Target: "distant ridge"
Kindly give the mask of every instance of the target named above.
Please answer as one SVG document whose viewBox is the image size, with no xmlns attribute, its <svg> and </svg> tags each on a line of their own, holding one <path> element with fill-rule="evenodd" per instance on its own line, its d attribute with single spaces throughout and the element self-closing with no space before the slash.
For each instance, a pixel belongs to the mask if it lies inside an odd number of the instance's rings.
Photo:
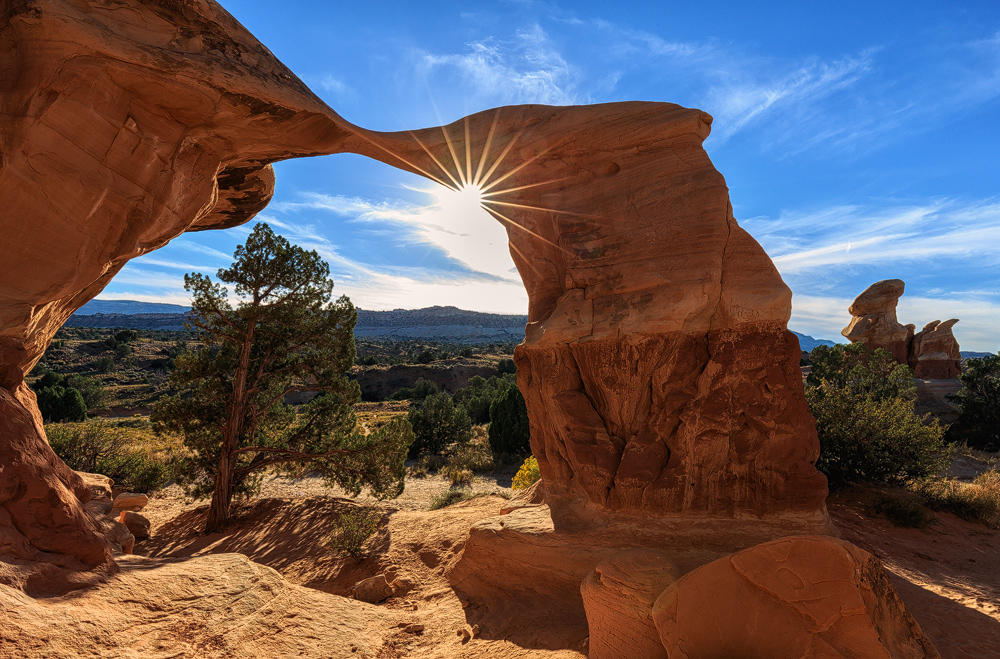
<svg viewBox="0 0 1000 659">
<path fill-rule="evenodd" d="M 836 345 L 834 341 L 823 339 L 817 339 L 811 336 L 792 331 L 799 339 L 801 351 L 811 352 L 816 346 L 820 345 L 831 346 Z"/>
<path fill-rule="evenodd" d="M 181 305 L 162 303 L 152 303 L 128 300 L 107 300 L 93 299 L 76 311 L 74 315 L 115 314 L 133 315 L 138 314 L 183 314 L 190 311 L 190 307 Z"/>
<path fill-rule="evenodd" d="M 453 306 L 433 306 L 425 308 L 409 310 L 371 311 L 359 309 L 355 336 L 359 338 L 394 338 L 402 340 L 433 340 L 470 343 L 520 342 L 524 337 L 524 328 L 528 321 L 527 314 L 500 314 L 463 310 Z M 184 316 L 190 308 L 178 305 L 122 300 L 92 300 L 74 314 L 65 325 L 73 327 L 123 327 L 135 329 L 153 329 L 176 330 L 183 329 Z M 801 350 L 810 351 L 818 345 L 834 346 L 834 342 L 792 331 L 799 338 Z"/>
</svg>

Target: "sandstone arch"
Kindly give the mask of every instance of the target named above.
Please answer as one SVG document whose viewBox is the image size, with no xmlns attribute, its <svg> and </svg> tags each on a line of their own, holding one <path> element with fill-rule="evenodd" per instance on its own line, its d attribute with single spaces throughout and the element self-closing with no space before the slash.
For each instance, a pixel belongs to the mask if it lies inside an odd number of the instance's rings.
<svg viewBox="0 0 1000 659">
<path fill-rule="evenodd" d="M 127 260 L 156 249 L 181 233 L 241 224 L 265 206 L 274 188 L 271 161 L 340 151 L 363 154 L 449 184 L 482 177 L 490 211 L 507 226 L 511 248 L 530 298 L 528 336 L 515 355 L 556 527 L 568 528 L 616 519 L 735 520 L 770 528 L 763 536 L 828 531 L 825 479 L 813 468 L 819 445 L 802 393 L 796 340 L 786 329 L 791 296 L 766 254 L 733 218 L 726 185 L 701 146 L 712 124 L 707 113 L 664 103 L 620 103 L 581 107 L 518 106 L 480 113 L 443 127 L 387 135 L 354 127 L 328 108 L 215 2 L 99 4 L 81 0 L 18 0 L 0 18 L 0 48 L 13 54 L 2 88 L 2 137 L 0 280 L 0 551 L 23 561 L 48 563 L 72 570 L 111 564 L 107 543 L 80 508 L 87 491 L 48 448 L 33 397 L 23 380 L 63 321 L 104 287 Z M 0 578 L 23 584 L 13 572 Z"/>
</svg>

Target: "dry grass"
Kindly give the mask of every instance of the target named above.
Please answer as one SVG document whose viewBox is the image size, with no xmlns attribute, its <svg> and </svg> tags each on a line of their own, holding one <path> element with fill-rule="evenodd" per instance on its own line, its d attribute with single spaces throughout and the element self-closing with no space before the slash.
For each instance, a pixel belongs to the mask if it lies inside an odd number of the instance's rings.
<svg viewBox="0 0 1000 659">
<path fill-rule="evenodd" d="M 978 522 L 994 528 L 1000 528 L 1000 471 L 994 468 L 980 474 L 970 483 L 950 478 L 930 479 L 917 484 L 912 489 L 923 497 L 930 508 L 950 512 L 967 521 Z"/>
</svg>

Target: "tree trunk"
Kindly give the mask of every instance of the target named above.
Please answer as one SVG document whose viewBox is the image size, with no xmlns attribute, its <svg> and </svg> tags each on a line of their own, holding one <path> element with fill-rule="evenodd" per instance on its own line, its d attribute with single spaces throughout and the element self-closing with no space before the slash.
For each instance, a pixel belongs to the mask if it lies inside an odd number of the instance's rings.
<svg viewBox="0 0 1000 659">
<path fill-rule="evenodd" d="M 244 416 L 246 409 L 246 382 L 249 370 L 250 354 L 254 337 L 255 321 L 251 319 L 241 347 L 240 357 L 234 374 L 232 398 L 227 405 L 227 418 L 223 434 L 219 465 L 215 479 L 212 499 L 206 521 L 205 532 L 209 533 L 226 528 L 230 518 L 230 507 L 232 496 L 232 484 L 234 467 L 233 454 L 239 447 L 239 438 L 243 429 Z"/>
<path fill-rule="evenodd" d="M 232 478 L 229 455 L 228 451 L 224 450 L 220 458 L 220 463 L 215 479 L 213 494 L 205 526 L 205 533 L 211 533 L 223 529 L 228 525 L 230 517 L 231 489 L 231 482 Z"/>
</svg>

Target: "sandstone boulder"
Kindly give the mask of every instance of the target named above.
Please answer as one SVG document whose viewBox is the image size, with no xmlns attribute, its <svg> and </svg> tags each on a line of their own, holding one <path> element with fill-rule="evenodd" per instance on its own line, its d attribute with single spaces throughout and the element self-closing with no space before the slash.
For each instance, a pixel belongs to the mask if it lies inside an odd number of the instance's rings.
<svg viewBox="0 0 1000 659">
<path fill-rule="evenodd" d="M 851 544 L 828 537 L 804 536 L 785 538 L 756 546 L 712 562 L 686 575 L 663 592 L 653 605 L 652 617 L 670 659 L 771 659 L 782 657 L 893 659 L 938 659 L 939 655 L 900 601 L 886 572 L 875 557 Z"/>
<path fill-rule="evenodd" d="M 936 320 L 926 325 L 923 330 L 914 335 L 909 352 L 909 364 L 914 370 L 916 379 L 946 379 L 957 378 L 961 373 L 961 355 L 959 345 L 952 332 L 952 328 L 959 320 L 952 319 L 944 322 Z"/>
<path fill-rule="evenodd" d="M 387 579 L 385 574 L 381 574 L 365 579 L 357 583 L 352 589 L 351 596 L 357 600 L 373 604 L 379 603 L 393 596 L 395 591 Z"/>
<path fill-rule="evenodd" d="M 113 513 L 119 513 L 123 511 L 127 511 L 136 512 L 140 511 L 148 505 L 149 498 L 146 494 L 127 492 L 123 492 L 114 498 L 113 505 Z"/>
<path fill-rule="evenodd" d="M 842 335 L 849 339 L 852 343 L 863 343 L 870 351 L 881 348 L 890 352 L 897 363 L 906 364 L 910 339 L 913 335 L 914 327 L 900 324 L 897 320 L 896 309 L 898 302 L 904 291 L 905 283 L 897 278 L 877 282 L 871 285 L 856 298 L 848 310 L 852 317 L 849 325 L 842 331 Z"/>
<path fill-rule="evenodd" d="M 655 550 L 636 548 L 616 553 L 603 560 L 582 583 L 581 592 L 589 628 L 589 659 L 669 659 L 652 619 L 652 606 L 658 596 L 680 576 L 678 569 L 667 556 Z"/>
<path fill-rule="evenodd" d="M 145 517 L 136 512 L 127 511 L 122 513 L 121 522 L 136 539 L 144 539 L 149 538 L 151 525 L 150 521 Z"/>
</svg>

